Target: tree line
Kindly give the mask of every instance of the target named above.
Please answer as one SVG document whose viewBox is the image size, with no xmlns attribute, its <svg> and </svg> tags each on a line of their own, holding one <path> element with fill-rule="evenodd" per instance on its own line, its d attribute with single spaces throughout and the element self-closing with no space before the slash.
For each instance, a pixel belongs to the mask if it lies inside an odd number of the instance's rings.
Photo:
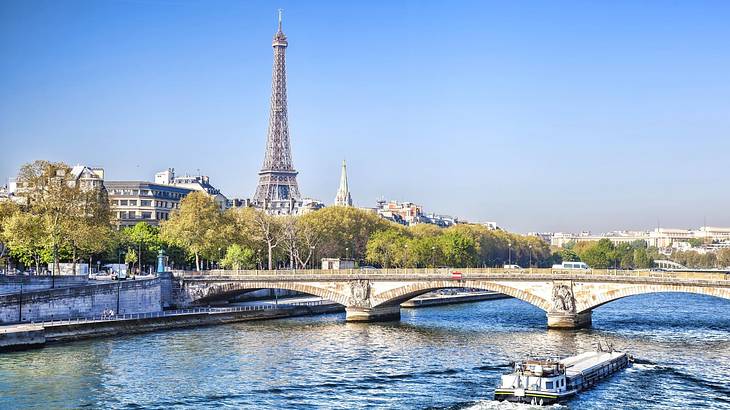
<svg viewBox="0 0 730 410">
<path fill-rule="evenodd" d="M 119 229 L 104 190 L 86 189 L 74 180 L 70 167 L 62 163 L 36 161 L 22 167 L 17 177 L 21 202 L 0 201 L 0 258 L 10 259 L 42 272 L 42 264 L 53 264 L 56 273 L 60 262 L 96 261 L 106 263 L 125 263 L 138 271 L 154 266 L 158 250 L 165 249 L 172 267 L 200 269 L 215 267 L 238 269 L 315 268 L 323 257 L 355 259 L 361 265 L 392 267 L 452 266 L 456 267 L 499 266 L 509 262 L 523 266 L 548 266 L 555 261 L 547 244 L 537 238 L 490 230 L 480 225 L 461 224 L 446 229 L 426 224 L 407 227 L 382 219 L 376 213 L 351 207 L 329 207 L 299 216 L 272 216 L 251 207 L 221 210 L 212 198 L 202 192 L 192 192 L 181 200 L 179 208 L 157 227 L 143 222 Z"/>
</svg>

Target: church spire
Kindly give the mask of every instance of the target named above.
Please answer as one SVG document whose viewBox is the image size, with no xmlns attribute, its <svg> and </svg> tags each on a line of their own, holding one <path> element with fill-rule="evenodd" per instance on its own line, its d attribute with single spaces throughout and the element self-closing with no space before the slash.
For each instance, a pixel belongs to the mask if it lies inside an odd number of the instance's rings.
<svg viewBox="0 0 730 410">
<path fill-rule="evenodd" d="M 350 194 L 348 185 L 346 167 L 346 163 L 343 159 L 342 166 L 341 175 L 339 188 L 335 200 L 335 206 L 352 206 L 352 199 Z"/>
</svg>

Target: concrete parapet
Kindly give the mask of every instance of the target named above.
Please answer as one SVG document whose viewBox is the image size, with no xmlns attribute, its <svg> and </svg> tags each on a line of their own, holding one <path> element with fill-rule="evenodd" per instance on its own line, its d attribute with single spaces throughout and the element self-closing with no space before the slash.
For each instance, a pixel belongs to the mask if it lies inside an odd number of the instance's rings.
<svg viewBox="0 0 730 410">
<path fill-rule="evenodd" d="M 549 312 L 547 314 L 547 327 L 553 329 L 574 329 L 591 327 L 592 322 L 592 310 L 579 313 Z"/>
<path fill-rule="evenodd" d="M 34 322 L 101 315 L 104 310 L 112 310 L 118 314 L 161 312 L 161 292 L 159 278 L 146 280 L 122 281 L 112 283 L 90 284 L 83 286 L 53 289 L 10 295 L 0 295 L 0 323 Z"/>
<path fill-rule="evenodd" d="M 353 307 L 346 307 L 346 321 L 351 322 L 368 322 L 391 321 L 395 321 L 400 320 L 400 308 L 399 304 L 394 306 L 384 306 L 371 308 Z"/>
<path fill-rule="evenodd" d="M 44 328 L 41 326 L 25 324 L 4 328 L 0 330 L 0 351 L 7 350 L 17 350 L 41 347 L 46 343 Z"/>
</svg>

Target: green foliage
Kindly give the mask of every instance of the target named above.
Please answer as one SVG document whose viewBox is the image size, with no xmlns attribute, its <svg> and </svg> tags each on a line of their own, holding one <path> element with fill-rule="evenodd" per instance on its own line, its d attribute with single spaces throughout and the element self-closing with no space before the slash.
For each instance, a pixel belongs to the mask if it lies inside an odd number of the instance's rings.
<svg viewBox="0 0 730 410">
<path fill-rule="evenodd" d="M 17 259 L 26 266 L 35 265 L 36 273 L 40 273 L 40 264 L 42 260 L 42 254 L 46 245 L 45 241 L 47 236 L 42 216 L 24 212 L 18 212 L 8 218 L 4 223 L 4 234 L 6 242 L 11 250 L 10 255 Z"/>
<path fill-rule="evenodd" d="M 718 256 L 714 253 L 706 253 L 702 254 L 695 251 L 685 251 L 683 252 L 679 251 L 677 252 L 673 252 L 669 258 L 675 262 L 679 263 L 689 268 L 695 268 L 708 269 L 717 267 L 718 263 Z"/>
<path fill-rule="evenodd" d="M 408 235 L 406 233 L 405 229 L 397 227 L 393 227 L 382 231 L 378 231 L 372 234 L 366 246 L 366 259 L 372 263 L 386 268 L 395 267 L 404 267 L 408 263 L 407 258 L 409 258 L 408 251 L 411 246 Z"/>
<path fill-rule="evenodd" d="M 192 254 L 195 259 L 196 270 L 200 270 L 200 256 L 207 256 L 215 259 L 219 248 L 224 244 L 221 232 L 224 220 L 220 209 L 215 201 L 205 193 L 197 191 L 189 194 L 181 200 L 179 209 L 172 214 L 171 218 L 163 223 L 160 230 L 160 235 L 163 240 L 183 248 Z"/>
<path fill-rule="evenodd" d="M 691 246 L 697 248 L 697 247 L 701 247 L 704 243 L 703 239 L 699 238 L 690 238 L 688 241 Z"/>
<path fill-rule="evenodd" d="M 595 242 L 580 242 L 574 248 L 580 259 L 592 268 L 596 268 L 603 269 L 615 266 L 616 260 L 615 248 L 611 241 L 605 238 Z"/>
<path fill-rule="evenodd" d="M 576 254 L 576 252 L 571 249 L 561 249 L 558 253 L 560 257 L 560 262 L 555 262 L 558 263 L 563 262 L 563 261 L 567 262 L 580 261 L 580 257 Z"/>
<path fill-rule="evenodd" d="M 249 248 L 243 247 L 237 244 L 233 244 L 227 248 L 225 256 L 220 264 L 226 268 L 238 270 L 245 269 L 253 269 L 256 265 L 254 251 Z"/>
<path fill-rule="evenodd" d="M 372 234 L 391 228 L 397 228 L 398 225 L 383 219 L 374 213 L 351 207 L 328 207 L 323 209 L 303 215 L 299 218 L 302 227 L 311 231 L 313 235 L 319 238 L 316 251 L 318 257 L 346 257 L 346 247 L 348 256 L 355 259 L 363 259 L 366 255 L 366 246 Z"/>
</svg>

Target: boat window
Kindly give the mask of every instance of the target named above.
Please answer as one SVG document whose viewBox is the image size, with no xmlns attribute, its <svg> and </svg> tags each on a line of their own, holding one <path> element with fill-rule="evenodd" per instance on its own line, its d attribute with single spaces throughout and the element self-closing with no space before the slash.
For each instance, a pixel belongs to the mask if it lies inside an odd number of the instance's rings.
<svg viewBox="0 0 730 410">
<path fill-rule="evenodd" d="M 553 389 L 553 383 L 552 381 L 548 381 L 547 383 L 546 381 L 546 389 Z"/>
</svg>

